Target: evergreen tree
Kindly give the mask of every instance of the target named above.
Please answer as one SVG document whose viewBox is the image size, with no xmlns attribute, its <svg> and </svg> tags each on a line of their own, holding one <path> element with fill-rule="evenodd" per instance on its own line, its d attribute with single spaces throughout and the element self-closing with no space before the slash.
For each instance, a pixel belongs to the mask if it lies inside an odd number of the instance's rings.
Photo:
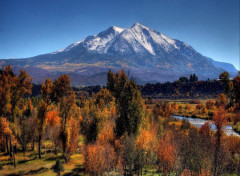
<svg viewBox="0 0 240 176">
<path fill-rule="evenodd" d="M 195 82 L 198 81 L 198 78 L 196 74 L 194 72 L 193 76 L 191 73 L 189 81 L 191 82 Z"/>
<path fill-rule="evenodd" d="M 119 116 L 116 120 L 116 133 L 117 137 L 118 137 L 122 136 L 126 131 L 128 135 L 136 135 L 138 131 L 139 126 L 141 122 L 143 114 L 143 102 L 142 97 L 137 85 L 136 84 L 133 80 L 128 80 L 128 79 L 124 71 L 118 71 L 115 75 L 110 71 L 109 70 L 108 77 L 108 82 L 107 87 L 112 94 L 116 99 L 117 108 Z"/>
<path fill-rule="evenodd" d="M 224 93 L 226 96 L 230 104 L 232 104 L 234 103 L 230 100 L 233 100 L 233 84 L 231 80 L 230 79 L 229 73 L 225 71 L 226 72 L 224 72 L 219 75 L 219 79 L 220 81 L 224 86 Z"/>
<path fill-rule="evenodd" d="M 57 173 L 58 176 L 60 176 L 60 174 L 63 170 L 64 172 L 64 168 L 60 160 L 58 159 L 57 158 L 56 163 L 52 168 L 53 169 L 55 173 Z"/>
</svg>

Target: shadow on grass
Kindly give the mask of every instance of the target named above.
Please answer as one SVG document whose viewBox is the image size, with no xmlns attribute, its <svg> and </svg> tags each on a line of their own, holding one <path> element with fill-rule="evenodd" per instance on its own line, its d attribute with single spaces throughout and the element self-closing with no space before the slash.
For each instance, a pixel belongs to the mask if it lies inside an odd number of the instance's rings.
<svg viewBox="0 0 240 176">
<path fill-rule="evenodd" d="M 55 156 L 48 158 L 44 159 L 44 161 L 56 161 L 58 159 L 62 159 L 62 156 Z"/>
<path fill-rule="evenodd" d="M 20 160 L 16 163 L 21 164 L 23 164 L 27 162 L 32 161 L 38 158 L 36 157 L 33 158 L 28 160 Z"/>
<path fill-rule="evenodd" d="M 17 166 L 19 164 L 23 164 L 34 160 L 38 158 L 36 157 L 26 160 L 18 160 L 17 162 Z M 13 161 L 10 161 L 2 164 L 3 166 L 6 165 L 13 165 Z"/>
<path fill-rule="evenodd" d="M 23 174 L 26 175 L 34 175 L 42 173 L 47 171 L 50 169 L 43 167 L 40 168 L 35 170 L 31 170 L 27 173 Z"/>
<path fill-rule="evenodd" d="M 29 175 L 34 175 L 42 173 L 47 171 L 48 169 L 49 168 L 42 167 L 40 168 L 35 170 L 31 170 L 28 172 L 19 172 L 19 174 L 8 174 L 5 176 L 14 176 Z"/>
<path fill-rule="evenodd" d="M 73 171 L 64 174 L 63 176 L 74 176 L 85 175 L 85 170 L 83 166 L 84 165 L 75 165 L 75 168 L 71 170 Z"/>
<path fill-rule="evenodd" d="M 8 156 L 10 154 L 6 152 L 4 152 L 0 154 L 0 156 Z"/>
</svg>

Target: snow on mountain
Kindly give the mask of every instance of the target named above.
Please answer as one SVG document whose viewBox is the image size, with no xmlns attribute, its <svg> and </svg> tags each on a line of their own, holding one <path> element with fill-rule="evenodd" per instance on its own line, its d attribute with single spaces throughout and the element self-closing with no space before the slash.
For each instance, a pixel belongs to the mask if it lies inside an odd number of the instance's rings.
<svg viewBox="0 0 240 176">
<path fill-rule="evenodd" d="M 81 44 L 89 51 L 103 54 L 108 52 L 112 53 L 114 52 L 122 54 L 134 54 L 132 53 L 143 55 L 151 54 L 152 55 L 156 55 L 160 53 L 156 50 L 156 46 L 164 48 L 165 51 L 169 51 L 173 49 L 178 49 L 180 48 L 176 45 L 176 41 L 166 36 L 159 32 L 157 32 L 145 26 L 138 23 L 136 23 L 130 28 L 126 29 L 114 26 L 109 28 L 105 31 L 101 32 L 97 35 L 90 36 L 56 52 L 51 53 L 56 54 L 60 52 L 65 52 Z"/>
<path fill-rule="evenodd" d="M 86 49 L 90 51 L 93 51 L 101 53 L 106 53 L 108 49 L 111 45 L 113 41 L 114 38 L 125 30 L 124 28 L 116 27 L 117 26 L 113 26 L 104 31 L 99 33 L 98 35 L 95 35 L 87 37 L 86 38 L 68 46 L 68 47 L 59 50 L 59 51 L 52 53 L 55 54 L 61 52 L 66 52 L 73 48 L 79 46 L 77 45 L 83 44 Z"/>
<path fill-rule="evenodd" d="M 168 37 L 145 26 L 138 23 L 135 23 L 131 28 L 125 29 L 117 28 L 120 29 L 118 33 L 115 32 L 114 35 L 108 33 L 106 36 L 101 36 L 97 35 L 94 39 L 87 41 L 91 44 L 86 46 L 89 50 L 98 52 L 103 53 L 114 53 L 114 51 L 118 53 L 127 55 L 135 53 L 135 54 L 144 55 L 150 54 L 153 55 L 157 55 L 158 53 L 156 49 L 157 48 L 156 46 L 162 47 L 167 51 L 174 48 L 174 49 L 178 49 L 174 40 Z M 111 49 L 110 51 L 108 50 Z"/>
</svg>

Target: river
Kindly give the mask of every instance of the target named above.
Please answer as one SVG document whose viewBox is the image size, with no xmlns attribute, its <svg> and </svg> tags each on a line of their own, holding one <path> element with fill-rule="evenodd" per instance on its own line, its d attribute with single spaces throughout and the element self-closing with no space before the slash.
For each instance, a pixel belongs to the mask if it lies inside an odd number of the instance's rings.
<svg viewBox="0 0 240 176">
<path fill-rule="evenodd" d="M 182 120 L 184 119 L 189 121 L 192 124 L 199 128 L 206 122 L 208 121 L 210 122 L 210 126 L 212 130 L 216 130 L 215 126 L 212 121 L 204 119 L 196 118 L 185 117 L 179 116 L 173 116 L 174 118 Z M 228 135 L 232 135 L 240 137 L 240 135 L 233 130 L 231 125 L 228 125 L 224 127 L 225 133 Z"/>
</svg>

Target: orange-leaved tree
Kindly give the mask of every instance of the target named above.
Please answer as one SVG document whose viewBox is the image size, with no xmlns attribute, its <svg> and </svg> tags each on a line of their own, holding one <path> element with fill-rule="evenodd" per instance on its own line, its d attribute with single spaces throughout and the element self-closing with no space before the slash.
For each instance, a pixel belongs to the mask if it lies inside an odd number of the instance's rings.
<svg viewBox="0 0 240 176">
<path fill-rule="evenodd" d="M 54 81 L 52 91 L 51 97 L 51 101 L 57 104 L 59 111 L 59 115 L 61 118 L 61 129 L 60 138 L 62 143 L 63 155 L 65 162 L 68 162 L 70 158 L 68 153 L 66 153 L 67 149 L 68 141 L 68 133 L 69 135 L 68 129 L 69 121 L 71 117 L 76 119 L 79 118 L 78 108 L 76 104 L 76 96 L 72 88 L 71 87 L 71 81 L 69 76 L 67 75 L 61 75 L 59 78 Z"/>
<path fill-rule="evenodd" d="M 224 126 L 226 126 L 228 122 L 227 119 L 226 115 L 227 113 L 223 106 L 221 106 L 218 111 L 215 111 L 213 117 L 213 121 L 216 128 L 215 139 L 215 150 L 214 154 L 213 169 L 213 174 L 214 176 L 219 175 L 220 170 L 219 169 L 221 166 L 221 158 L 219 157 L 221 152 L 222 146 L 222 138 L 224 131 Z"/>
<path fill-rule="evenodd" d="M 85 154 L 84 152 L 85 159 L 85 163 L 84 163 L 86 171 L 92 175 L 101 175 L 105 172 L 111 171 L 115 170 L 115 169 L 117 162 L 116 158 L 116 154 L 113 147 L 109 144 L 102 145 L 97 143 L 93 144 L 90 144 L 85 147 Z"/>
<path fill-rule="evenodd" d="M 8 141 L 7 139 L 11 137 L 9 136 L 12 135 L 12 132 L 10 128 L 9 123 L 6 119 L 7 118 L 0 117 L 0 142 L 1 146 L 0 144 L 1 149 L 5 151 L 7 150 L 8 154 L 9 152 Z"/>
<path fill-rule="evenodd" d="M 47 105 L 42 99 L 38 105 L 37 110 L 36 123 L 37 127 L 38 139 L 38 156 L 40 160 L 41 157 L 41 146 L 42 138 L 44 130 L 46 119 L 45 121 L 46 117 L 47 109 Z"/>
<path fill-rule="evenodd" d="M 48 110 L 48 106 L 50 105 L 50 98 L 52 91 L 52 81 L 49 79 L 48 79 L 44 82 L 46 83 L 42 83 L 41 91 L 42 99 L 39 103 L 37 109 L 37 116 L 36 120 L 38 136 L 38 153 L 40 159 L 41 157 L 41 146 L 42 138 L 44 130 L 45 124 L 46 126 L 46 114 Z"/>
<path fill-rule="evenodd" d="M 60 141 L 59 137 L 60 133 L 60 118 L 58 114 L 58 111 L 54 109 L 52 110 L 47 112 L 46 115 L 46 121 L 49 131 L 50 138 L 54 145 L 54 151 L 56 155 L 58 151 L 60 146 Z"/>
<path fill-rule="evenodd" d="M 67 124 L 66 132 L 67 137 L 66 142 L 66 151 L 65 155 L 67 162 L 70 160 L 70 156 L 76 151 L 78 146 L 79 132 L 79 124 L 77 120 L 71 117 L 68 121 Z"/>
<path fill-rule="evenodd" d="M 176 160 L 176 150 L 174 144 L 170 141 L 172 141 L 171 139 L 172 137 L 170 132 L 169 134 L 167 134 L 160 139 L 158 147 L 158 154 L 157 152 L 159 163 L 159 168 L 157 168 L 165 174 L 170 173 L 172 171 L 173 171 Z"/>
</svg>

